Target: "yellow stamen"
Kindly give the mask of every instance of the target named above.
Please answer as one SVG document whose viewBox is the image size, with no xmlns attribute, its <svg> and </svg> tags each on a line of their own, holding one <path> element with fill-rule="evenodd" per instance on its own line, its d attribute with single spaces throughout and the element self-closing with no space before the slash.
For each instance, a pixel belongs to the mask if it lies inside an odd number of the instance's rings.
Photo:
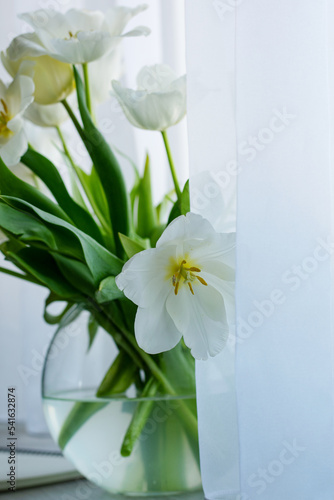
<svg viewBox="0 0 334 500">
<path fill-rule="evenodd" d="M 206 286 L 208 286 L 206 281 L 201 277 L 200 276 L 196 276 L 196 277 L 200 282 L 202 284 Z"/>
<path fill-rule="evenodd" d="M 174 268 L 174 273 L 172 276 L 172 284 L 174 288 L 174 294 L 177 295 L 179 290 L 180 285 L 184 283 L 188 284 L 189 289 L 192 295 L 195 295 L 194 290 L 192 284 L 196 279 L 203 285 L 207 286 L 206 281 L 202 277 L 195 274 L 201 272 L 201 269 L 195 266 L 185 267 L 186 260 L 182 260 L 180 264 L 178 270 L 176 266 Z"/>
<path fill-rule="evenodd" d="M 202 270 L 197 267 L 192 267 L 188 268 L 183 268 L 186 270 L 192 272 L 202 272 L 200 271 Z"/>
<path fill-rule="evenodd" d="M 0 97 L 0 102 L 2 106 L 3 110 L 0 111 L 0 134 L 3 138 L 7 138 L 13 134 L 13 133 L 7 126 L 8 122 L 12 119 L 9 113 L 8 107 L 4 99 Z"/>
<path fill-rule="evenodd" d="M 2 97 L 0 100 L 0 101 L 4 109 L 4 112 L 7 116 L 8 114 L 8 108 L 6 103 Z"/>
</svg>

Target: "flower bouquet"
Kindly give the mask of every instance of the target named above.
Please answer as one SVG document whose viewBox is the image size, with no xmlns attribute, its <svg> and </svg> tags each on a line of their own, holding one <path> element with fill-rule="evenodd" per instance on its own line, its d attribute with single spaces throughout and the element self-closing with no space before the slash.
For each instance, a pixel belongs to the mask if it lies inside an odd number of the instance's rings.
<svg viewBox="0 0 334 500">
<path fill-rule="evenodd" d="M 195 396 L 194 358 L 204 360 L 219 353 L 225 345 L 229 330 L 226 313 L 233 303 L 234 266 L 233 262 L 234 234 L 217 234 L 208 221 L 190 211 L 188 182 L 180 188 L 166 130 L 180 121 L 186 114 L 186 76 L 178 78 L 167 65 L 143 67 L 137 78 L 138 90 L 126 88 L 117 80 L 107 82 L 127 118 L 135 127 L 159 131 L 162 136 L 175 189 L 156 207 L 153 202 L 149 155 L 142 173 L 135 167 L 135 184 L 128 189 L 118 160 L 119 152 L 113 151 L 98 127 L 95 116 L 94 65 L 106 65 L 109 75 L 116 74 L 122 37 L 148 36 L 149 28 L 139 27 L 124 33 L 127 23 L 146 6 L 132 9 L 119 7 L 106 12 L 71 10 L 63 14 L 48 9 L 20 15 L 34 30 L 15 38 L 1 55 L 2 63 L 13 79 L 9 85 L 0 82 L 0 227 L 4 236 L 0 250 L 18 269 L 0 268 L 2 272 L 47 288 L 49 292 L 45 305 L 45 320 L 59 326 L 47 358 L 44 374 L 43 395 L 51 432 L 65 453 L 88 478 L 110 491 L 128 493 L 177 492 L 200 487 Z M 56 130 L 59 141 L 57 146 L 68 168 L 71 182 L 65 183 L 57 167 L 27 142 L 25 120 Z M 92 161 L 88 171 L 75 162 L 62 131 L 62 122 L 68 118 L 73 122 L 73 133 L 78 134 Z M 76 339 L 58 356 L 54 354 L 58 334 L 71 327 L 81 316 L 80 337 L 68 334 Z M 118 457 L 106 463 L 100 447 L 94 456 L 93 444 L 103 442 Z M 14 173 L 20 162 L 33 176 L 33 184 L 26 182 Z M 49 308 L 55 303 L 64 304 L 60 313 L 51 315 Z M 154 415 L 154 433 L 145 432 Z M 101 359 L 107 360 L 107 366 L 96 357 L 99 342 Z M 98 373 L 99 380 L 93 388 L 94 371 Z M 112 444 L 108 440 L 112 432 L 116 437 Z M 115 412 L 122 424 L 116 424 Z M 166 217 L 162 208 L 169 207 Z"/>
</svg>

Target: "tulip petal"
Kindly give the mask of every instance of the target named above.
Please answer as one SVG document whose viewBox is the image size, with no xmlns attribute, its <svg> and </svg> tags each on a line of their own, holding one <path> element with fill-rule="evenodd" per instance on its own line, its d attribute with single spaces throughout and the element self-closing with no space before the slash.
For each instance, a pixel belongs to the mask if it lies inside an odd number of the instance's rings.
<svg viewBox="0 0 334 500">
<path fill-rule="evenodd" d="M 121 7 L 117 7 L 110 9 L 106 12 L 106 17 L 109 27 L 109 31 L 112 37 L 121 34 L 126 25 L 131 19 L 133 17 L 148 8 L 149 5 L 143 4 L 133 8 Z"/>
<path fill-rule="evenodd" d="M 76 39 L 62 39 L 58 38 L 52 40 L 52 52 L 49 54 L 60 61 L 72 64 L 79 64 L 92 61 L 101 57 L 115 45 L 114 41 L 109 37 L 108 33 L 102 32 L 98 32 L 86 33 L 82 32 L 78 34 Z"/>
<path fill-rule="evenodd" d="M 108 53 L 119 44 L 123 37 L 147 35 L 150 31 L 148 28 L 138 27 L 127 33 L 123 33 L 124 27 L 131 18 L 147 7 L 142 5 L 134 9 L 126 8 L 118 8 L 110 9 L 106 15 L 102 12 L 76 9 L 71 9 L 65 13 L 58 12 L 50 9 L 40 9 L 34 12 L 21 14 L 19 17 L 31 25 L 35 33 L 21 36 L 14 40 L 9 48 L 9 57 L 17 59 L 31 56 L 48 55 L 59 61 L 73 64 L 90 62 L 98 59 Z"/>
<path fill-rule="evenodd" d="M 177 329 L 172 319 L 165 308 L 166 295 L 161 289 L 160 293 L 151 297 L 151 306 L 148 308 L 138 308 L 135 320 L 135 333 L 138 344 L 144 351 L 151 354 L 155 354 L 172 349 L 181 340 L 181 334 Z"/>
<path fill-rule="evenodd" d="M 137 27 L 129 31 L 124 33 L 118 37 L 114 37 L 115 40 L 121 41 L 122 38 L 127 37 L 147 36 L 151 33 L 151 30 L 148 28 L 144 26 L 137 26 Z"/>
<path fill-rule="evenodd" d="M 207 275 L 214 276 L 228 282 L 233 282 L 235 279 L 235 269 L 229 265 L 226 265 L 225 263 L 218 260 L 204 260 L 197 259 L 193 257 L 196 262 L 201 270 L 201 275 L 205 280 Z"/>
<path fill-rule="evenodd" d="M 19 19 L 23 20 L 28 24 L 37 32 L 43 32 L 47 33 L 52 37 L 63 37 L 68 36 L 69 32 L 71 29 L 71 24 L 67 20 L 66 16 L 62 13 L 55 10 L 47 9 L 39 9 L 35 11 L 23 13 L 18 15 Z"/>
<path fill-rule="evenodd" d="M 0 156 L 5 164 L 9 167 L 13 166 L 19 163 L 20 159 L 27 150 L 28 146 L 28 142 L 23 129 L 22 128 L 19 132 L 14 135 L 11 139 L 1 146 L 0 151 Z"/>
<path fill-rule="evenodd" d="M 5 96 L 7 91 L 7 87 L 3 81 L 1 79 L 0 82 L 0 93 L 1 97 L 4 97 Z"/>
<path fill-rule="evenodd" d="M 106 101 L 110 98 L 111 81 L 120 77 L 123 69 L 122 62 L 122 51 L 117 47 L 105 56 L 90 63 L 88 68 L 89 72 L 89 78 L 91 90 L 91 96 L 95 103 L 101 103 Z"/>
<path fill-rule="evenodd" d="M 28 33 L 26 34 L 20 35 L 13 39 L 7 50 L 7 54 L 9 58 L 15 61 L 21 59 L 28 57 L 36 57 L 47 54 L 46 48 L 42 45 L 40 40 L 36 33 Z"/>
<path fill-rule="evenodd" d="M 188 301 L 192 298 L 190 291 L 187 286 L 182 286 L 177 295 L 174 293 L 170 293 L 167 298 L 166 303 L 166 308 L 168 313 L 172 319 L 176 327 L 182 334 L 187 331 L 189 326 L 191 309 L 190 309 Z"/>
<path fill-rule="evenodd" d="M 217 237 L 218 233 L 213 228 L 209 222 L 201 216 L 191 212 L 184 217 L 176 219 L 169 224 L 157 242 L 157 248 L 161 247 L 161 246 L 187 242 L 187 240 L 197 240 L 200 248 L 199 252 L 201 255 L 205 255 L 203 248 L 203 240 L 207 241 Z"/>
<path fill-rule="evenodd" d="M 72 33 L 75 34 L 78 32 L 103 31 L 109 31 L 107 22 L 105 14 L 103 12 L 96 10 L 84 10 L 72 8 L 65 14 L 62 15 L 67 21 L 71 27 Z M 56 37 L 58 35 L 55 34 L 52 36 Z"/>
<path fill-rule="evenodd" d="M 143 67 L 137 76 L 137 84 L 138 90 L 144 90 L 152 92 L 158 92 L 162 89 L 170 86 L 174 81 L 178 79 L 176 73 L 168 65 L 162 64 L 155 64 L 157 65 Z"/>
<path fill-rule="evenodd" d="M 0 138 L 0 155 L 7 166 L 11 166 L 15 165 L 19 162 L 21 157 L 27 149 L 28 144 L 23 129 L 23 120 L 22 116 L 25 110 L 33 100 L 34 85 L 32 79 L 27 75 L 31 73 L 32 67 L 35 65 L 29 61 L 25 61 L 21 64 L 17 74 L 8 88 L 0 81 L 0 96 L 3 100 L 1 107 L 4 111 L 5 125 L 1 131 Z"/>
<path fill-rule="evenodd" d="M 149 307 L 160 288 L 166 290 L 166 295 L 172 288 L 172 283 L 167 281 L 166 275 L 166 271 L 171 255 L 170 249 L 164 249 L 158 252 L 154 249 L 149 249 L 134 255 L 124 266 L 121 274 L 116 277 L 116 284 L 132 302 L 141 307 Z"/>
<path fill-rule="evenodd" d="M 226 319 L 226 312 L 223 297 L 212 287 L 197 287 L 195 295 L 191 298 L 195 299 L 190 301 L 190 316 L 191 320 L 187 331 L 183 333 L 184 340 L 186 344 L 191 350 L 192 355 L 197 359 L 205 360 L 210 356 L 215 356 L 223 349 L 227 341 L 229 330 Z"/>
<path fill-rule="evenodd" d="M 227 281 L 213 274 L 202 272 L 201 275 L 209 285 L 219 292 L 224 299 L 224 302 L 227 316 L 227 320 L 229 324 L 235 324 L 235 281 Z"/>
<path fill-rule="evenodd" d="M 10 111 L 11 116 L 16 115 L 24 111 L 33 101 L 34 84 L 32 79 L 27 76 L 18 74 L 14 79 L 7 89 L 6 98 L 8 107 Z"/>
<path fill-rule="evenodd" d="M 52 104 L 48 105 L 40 105 L 35 102 L 32 102 L 25 112 L 24 117 L 36 125 L 43 127 L 54 127 L 58 126 L 63 122 L 69 119 L 68 113 L 66 111 L 64 107 L 61 103 Z"/>
<path fill-rule="evenodd" d="M 185 115 L 185 96 L 181 95 L 177 92 L 171 92 L 163 94 L 148 94 L 143 96 L 143 93 L 134 91 L 126 92 L 127 89 L 122 89 L 122 92 L 117 92 L 121 100 L 120 103 L 127 117 L 132 124 L 140 128 L 150 130 L 157 130 L 162 131 L 179 122 Z"/>
<path fill-rule="evenodd" d="M 186 115 L 186 98 L 185 93 L 181 93 L 178 91 L 170 91 L 163 93 L 155 93 L 147 94 L 144 99 L 132 99 L 133 104 L 131 109 L 129 109 L 133 118 L 143 129 L 163 131 L 176 124 Z"/>
<path fill-rule="evenodd" d="M 209 266 L 210 261 L 213 262 L 221 262 L 225 265 L 234 269 L 235 265 L 235 233 L 215 233 L 211 234 L 211 239 L 208 234 L 207 240 L 201 248 L 200 245 L 194 246 L 192 250 L 192 258 L 198 261 L 199 267 Z M 185 245 L 185 251 L 188 251 L 187 245 Z M 217 274 L 218 273 L 220 269 L 217 269 Z"/>
</svg>

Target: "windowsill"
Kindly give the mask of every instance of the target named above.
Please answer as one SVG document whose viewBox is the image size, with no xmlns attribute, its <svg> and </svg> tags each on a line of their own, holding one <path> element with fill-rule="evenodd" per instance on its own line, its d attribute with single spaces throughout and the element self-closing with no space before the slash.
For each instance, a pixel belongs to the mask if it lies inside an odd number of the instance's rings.
<svg viewBox="0 0 334 500">
<path fill-rule="evenodd" d="M 63 498 L 74 499 L 83 498 L 87 500 L 124 500 L 124 496 L 118 495 L 113 495 L 104 491 L 85 480 L 81 479 L 82 480 L 71 481 L 48 486 L 45 486 L 23 490 L 15 493 L 15 500 L 26 500 L 30 499 L 39 500 L 58 500 Z M 170 495 L 167 497 L 151 497 L 152 500 L 160 499 L 158 500 L 204 500 L 204 494 L 198 492 L 196 493 L 190 493 L 186 495 Z M 12 493 L 8 493 L 8 495 L 1 497 L 5 500 L 13 500 Z M 143 500 L 144 496 L 138 497 L 132 496 L 130 500 Z"/>
<path fill-rule="evenodd" d="M 75 479 L 81 477 L 79 473 L 69 461 L 64 458 L 60 450 L 49 435 L 31 435 L 27 434 L 23 426 L 19 424 L 16 425 L 15 434 L 15 439 L 9 436 L 6 423 L 0 423 L 0 491 L 5 492 L 11 485 L 7 483 L 9 473 L 15 473 L 15 486 L 17 490 L 19 489 L 65 481 Z"/>
</svg>

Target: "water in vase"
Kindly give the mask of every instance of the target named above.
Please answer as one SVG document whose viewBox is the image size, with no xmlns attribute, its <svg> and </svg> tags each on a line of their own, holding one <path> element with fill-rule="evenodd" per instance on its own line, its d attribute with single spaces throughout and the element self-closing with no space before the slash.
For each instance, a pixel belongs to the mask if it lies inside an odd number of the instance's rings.
<svg viewBox="0 0 334 500">
<path fill-rule="evenodd" d="M 46 418 L 53 437 L 56 442 L 60 439 L 65 443 L 64 454 L 86 478 L 110 492 L 134 495 L 151 493 L 155 495 L 195 490 L 201 488 L 197 445 L 187 432 L 186 427 L 180 416 L 180 404 L 195 405 L 194 398 L 173 399 L 167 398 L 154 401 L 145 425 L 129 456 L 121 456 L 121 449 L 123 440 L 139 401 L 135 399 L 98 399 L 94 397 L 94 391 L 73 392 L 55 394 L 43 400 Z M 70 413 L 77 411 L 82 424 L 70 437 L 62 433 L 63 425 Z"/>
</svg>

